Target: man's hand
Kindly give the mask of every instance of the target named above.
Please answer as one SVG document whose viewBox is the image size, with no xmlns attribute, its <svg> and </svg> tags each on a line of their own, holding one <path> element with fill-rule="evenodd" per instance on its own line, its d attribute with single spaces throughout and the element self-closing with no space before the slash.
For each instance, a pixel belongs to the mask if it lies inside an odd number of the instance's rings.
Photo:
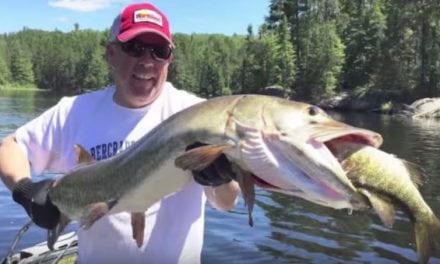
<svg viewBox="0 0 440 264">
<path fill-rule="evenodd" d="M 23 206 L 29 216 L 37 226 L 47 229 L 54 229 L 60 220 L 60 213 L 57 207 L 53 205 L 48 197 L 48 193 L 52 186 L 54 180 L 45 180 L 35 183 L 29 178 L 24 178 L 17 183 L 13 188 L 12 197 L 13 195 L 13 200 Z"/>
<path fill-rule="evenodd" d="M 231 165 L 229 161 L 224 154 L 221 154 L 214 162 L 204 169 L 200 171 L 192 171 L 193 176 L 195 181 L 200 184 L 206 186 L 210 186 L 215 187 L 224 184 L 228 183 L 232 180 L 236 178 L 232 170 Z M 186 151 L 187 150 L 206 145 L 202 143 L 197 142 L 187 147 Z"/>
</svg>

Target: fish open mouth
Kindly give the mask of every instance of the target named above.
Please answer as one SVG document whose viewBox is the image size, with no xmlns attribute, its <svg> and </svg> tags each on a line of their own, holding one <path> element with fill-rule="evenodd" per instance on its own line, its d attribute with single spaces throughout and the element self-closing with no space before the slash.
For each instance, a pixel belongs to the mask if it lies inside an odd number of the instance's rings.
<svg viewBox="0 0 440 264">
<path fill-rule="evenodd" d="M 339 143 L 342 141 L 355 143 L 378 147 L 382 144 L 383 140 L 381 135 L 375 132 L 365 129 L 358 128 L 349 126 L 340 127 L 330 128 L 319 129 L 319 132 L 311 136 L 310 140 L 312 145 L 316 143 L 327 148 L 331 154 L 335 157 L 335 160 L 337 160 L 335 156 L 336 152 L 334 145 Z M 282 189 L 277 186 L 273 185 L 272 184 L 253 174 L 252 173 L 253 182 L 258 186 L 262 188 L 269 189 Z"/>
<path fill-rule="evenodd" d="M 339 142 L 350 142 L 355 143 L 372 146 L 375 146 L 375 142 L 373 142 L 367 138 L 363 137 L 359 135 L 353 134 L 348 134 L 350 135 L 345 135 L 340 137 L 334 138 L 328 141 L 324 142 L 324 143 L 331 152 L 334 153 L 333 145 L 338 143 Z"/>
<path fill-rule="evenodd" d="M 334 141 L 346 141 L 355 143 L 359 143 L 372 146 L 378 148 L 383 142 L 382 136 L 378 133 L 365 129 L 350 126 L 330 127 L 326 128 L 324 125 L 323 127 L 317 127 L 316 129 L 318 132 L 311 136 L 312 140 L 326 144 L 328 146 Z"/>
<path fill-rule="evenodd" d="M 336 151 L 334 147 L 336 143 L 337 144 L 341 142 L 349 142 L 354 143 L 371 146 L 377 148 L 382 144 L 383 140 L 380 134 L 367 130 L 360 129 L 359 131 L 354 131 L 351 133 L 343 134 L 333 138 L 329 138 L 328 140 L 321 142 L 329 149 L 332 154 L 336 156 Z"/>
</svg>

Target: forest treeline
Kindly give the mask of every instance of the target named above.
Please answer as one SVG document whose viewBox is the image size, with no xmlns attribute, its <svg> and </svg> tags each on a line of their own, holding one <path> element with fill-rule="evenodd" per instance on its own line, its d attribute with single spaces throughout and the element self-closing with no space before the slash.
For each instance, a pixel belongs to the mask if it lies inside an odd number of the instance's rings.
<svg viewBox="0 0 440 264">
<path fill-rule="evenodd" d="M 270 0 L 265 22 L 256 28 L 250 25 L 247 29 L 247 35 L 191 34 L 174 33 L 173 38 L 176 45 L 173 62 L 170 67 L 169 79 L 177 87 L 191 91 L 205 97 L 239 93 L 263 93 L 265 88 L 271 86 L 278 86 L 284 96 L 297 99 L 313 101 L 330 97 L 342 92 L 347 92 L 358 97 L 372 96 L 382 101 L 391 101 L 409 102 L 422 97 L 438 97 L 440 90 L 440 6 L 437 0 Z M 109 32 L 81 29 L 79 24 L 75 24 L 70 32 L 36 30 L 25 28 L 18 32 L 0 35 L 0 86 L 33 86 L 62 93 L 69 94 L 84 90 L 97 89 L 112 82 L 104 55 Z"/>
</svg>

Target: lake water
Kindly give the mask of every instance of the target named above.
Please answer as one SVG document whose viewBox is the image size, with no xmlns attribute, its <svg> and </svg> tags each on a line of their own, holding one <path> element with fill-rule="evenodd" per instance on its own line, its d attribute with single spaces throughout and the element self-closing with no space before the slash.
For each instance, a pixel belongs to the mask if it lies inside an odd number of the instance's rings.
<svg viewBox="0 0 440 264">
<path fill-rule="evenodd" d="M 336 210 L 315 205 L 301 199 L 257 190 L 256 205 L 253 213 L 254 227 L 248 226 L 247 211 L 241 199 L 234 210 L 226 213 L 213 210 L 208 204 L 205 242 L 202 257 L 203 263 L 412 263 L 417 262 L 412 225 L 402 212 L 398 212 L 394 226 L 391 230 L 383 226 L 376 215 L 370 212 L 354 212 L 350 214 L 345 210 Z M 440 121 L 415 120 L 372 114 L 334 114 L 334 117 L 353 125 L 372 129 L 382 134 L 385 140 L 382 149 L 397 155 L 421 166 L 429 177 L 421 190 L 425 199 L 435 212 L 440 215 Z M 57 99 L 45 93 L 24 94 L 20 93 L 0 94 L 0 139 L 8 134 L 55 103 Z M 22 208 L 13 202 L 9 191 L 0 183 L 0 260 L 5 256 L 17 232 L 28 220 Z M 40 228 L 32 226 L 19 243 L 18 248 L 23 248 L 45 240 L 46 233 Z M 430 263 L 440 263 L 440 252 L 436 252 Z"/>
</svg>

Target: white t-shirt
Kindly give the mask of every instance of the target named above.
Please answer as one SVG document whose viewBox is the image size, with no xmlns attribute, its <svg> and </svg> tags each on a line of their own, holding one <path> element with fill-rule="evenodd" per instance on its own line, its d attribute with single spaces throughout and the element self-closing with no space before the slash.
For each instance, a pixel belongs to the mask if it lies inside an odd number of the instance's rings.
<svg viewBox="0 0 440 264">
<path fill-rule="evenodd" d="M 175 88 L 170 83 L 166 83 L 160 96 L 150 105 L 144 108 L 136 109 L 124 108 L 113 102 L 115 87 L 111 86 L 101 90 L 73 97 L 65 97 L 56 105 L 49 109 L 40 116 L 21 127 L 16 132 L 17 141 L 27 155 L 35 174 L 40 174 L 46 170 L 64 173 L 76 166 L 75 159 L 74 144 L 80 144 L 98 161 L 113 156 L 140 138 L 154 127 L 174 113 L 203 100 L 193 95 Z M 146 213 L 145 238 L 142 248 L 138 248 L 133 238 L 129 213 L 121 213 L 103 217 L 87 230 L 79 229 L 79 263 L 199 263 L 203 242 L 205 196 L 202 187 L 192 180 L 185 188 L 153 205 Z"/>
</svg>

